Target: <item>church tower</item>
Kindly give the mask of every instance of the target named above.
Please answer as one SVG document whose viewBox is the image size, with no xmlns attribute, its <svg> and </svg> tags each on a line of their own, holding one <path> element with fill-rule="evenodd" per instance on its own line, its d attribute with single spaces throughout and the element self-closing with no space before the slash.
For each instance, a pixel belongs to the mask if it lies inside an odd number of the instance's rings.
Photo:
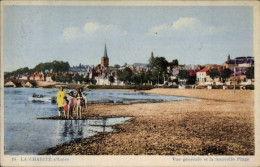
<svg viewBox="0 0 260 167">
<path fill-rule="evenodd" d="M 105 68 L 109 67 L 109 59 L 107 55 L 107 51 L 106 44 L 105 45 L 104 55 L 105 56 L 101 57 L 101 67 L 102 69 Z"/>
</svg>

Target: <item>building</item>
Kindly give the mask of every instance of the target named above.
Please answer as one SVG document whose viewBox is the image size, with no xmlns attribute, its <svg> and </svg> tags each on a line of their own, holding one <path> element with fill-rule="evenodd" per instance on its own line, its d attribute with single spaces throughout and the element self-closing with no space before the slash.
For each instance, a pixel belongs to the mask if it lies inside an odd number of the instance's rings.
<svg viewBox="0 0 260 167">
<path fill-rule="evenodd" d="M 95 77 L 96 82 L 97 81 L 96 85 L 109 85 L 110 83 L 108 77 L 104 75 L 100 75 L 102 76 Z"/>
<path fill-rule="evenodd" d="M 18 77 L 19 78 L 17 79 L 28 80 L 30 75 L 26 74 L 23 75 Z"/>
<path fill-rule="evenodd" d="M 109 66 L 109 58 L 107 54 L 107 49 L 105 44 L 104 56 L 102 57 L 101 58 L 101 67 L 102 69 L 110 67 Z"/>
<path fill-rule="evenodd" d="M 43 81 L 44 79 L 44 75 L 42 74 L 33 74 L 29 76 L 29 80 L 39 80 Z"/>
<path fill-rule="evenodd" d="M 208 81 L 210 77 L 209 76 L 209 69 L 207 68 L 203 68 L 203 69 L 197 72 L 196 75 L 196 81 L 199 82 L 207 82 Z"/>
<path fill-rule="evenodd" d="M 248 85 L 246 84 L 251 84 L 251 80 L 249 80 L 247 79 L 245 74 L 249 67 L 255 66 L 254 65 L 254 57 L 249 57 L 251 56 L 245 57 L 236 57 L 235 59 L 231 59 L 230 55 L 228 55 L 227 57 L 227 61 L 222 65 L 226 68 L 228 68 L 233 71 L 233 73 L 230 77 L 227 83 L 234 84 L 243 84 Z"/>
<path fill-rule="evenodd" d="M 88 71 L 89 66 L 88 65 L 84 65 L 80 64 L 77 66 L 73 66 L 69 68 L 69 73 L 74 74 L 78 73 L 80 75 L 87 76 L 88 74 L 87 69 Z"/>
<path fill-rule="evenodd" d="M 227 61 L 225 62 L 223 66 L 226 68 L 228 68 L 232 70 L 233 70 L 237 67 L 247 67 L 247 68 L 252 66 L 253 64 L 254 66 L 254 57 L 236 57 L 235 59 L 231 59 L 230 55 L 227 56 Z"/>
<path fill-rule="evenodd" d="M 207 64 L 205 65 L 204 66 L 204 67 L 210 70 L 212 69 L 216 69 L 220 72 L 222 68 L 222 66 L 221 65 L 213 64 Z"/>
<path fill-rule="evenodd" d="M 103 75 L 104 72 L 107 76 L 107 73 L 109 73 L 109 58 L 107 54 L 107 49 L 105 44 L 104 56 L 102 57 L 101 58 L 101 64 L 98 64 L 95 69 L 98 76 Z"/>
<path fill-rule="evenodd" d="M 130 68 L 134 74 L 139 73 L 146 72 L 151 69 L 148 67 L 148 64 L 140 63 L 135 63 L 132 65 L 126 65 L 126 67 Z"/>
<path fill-rule="evenodd" d="M 54 73 L 49 73 L 48 75 L 47 73 L 46 80 L 48 82 L 53 82 L 52 77 L 52 76 L 56 76 L 55 75 Z"/>
</svg>

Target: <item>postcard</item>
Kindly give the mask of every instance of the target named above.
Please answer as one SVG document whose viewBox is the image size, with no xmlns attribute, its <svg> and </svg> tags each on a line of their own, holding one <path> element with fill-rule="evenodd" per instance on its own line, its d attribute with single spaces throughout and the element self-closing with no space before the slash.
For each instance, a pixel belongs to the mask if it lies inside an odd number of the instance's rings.
<svg viewBox="0 0 260 167">
<path fill-rule="evenodd" d="M 84 1 L 1 1 L 1 166 L 150 166 L 259 166 L 259 92 L 259 1 Z"/>
</svg>

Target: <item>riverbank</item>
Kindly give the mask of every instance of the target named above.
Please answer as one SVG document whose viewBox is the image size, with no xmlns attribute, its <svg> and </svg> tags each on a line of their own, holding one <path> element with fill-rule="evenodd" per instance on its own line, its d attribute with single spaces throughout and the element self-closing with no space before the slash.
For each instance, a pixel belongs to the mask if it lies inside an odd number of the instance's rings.
<svg viewBox="0 0 260 167">
<path fill-rule="evenodd" d="M 131 116 L 135 118 L 123 124 L 115 126 L 116 131 L 112 133 L 107 133 L 103 135 L 98 135 L 91 138 L 60 145 L 50 149 L 43 154 L 64 155 L 254 155 L 254 91 L 246 90 L 214 90 L 204 90 L 157 89 L 153 89 L 141 92 L 190 97 L 204 99 L 199 101 L 181 101 L 158 103 L 152 103 L 121 105 L 93 104 L 89 106 L 88 111 L 84 111 L 84 116 L 106 116 L 110 115 L 127 116 Z"/>
</svg>

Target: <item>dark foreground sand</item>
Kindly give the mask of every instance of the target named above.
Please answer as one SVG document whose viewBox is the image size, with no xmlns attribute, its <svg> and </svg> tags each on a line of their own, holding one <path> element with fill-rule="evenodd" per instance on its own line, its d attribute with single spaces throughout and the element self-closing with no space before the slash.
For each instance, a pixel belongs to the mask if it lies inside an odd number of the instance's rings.
<svg viewBox="0 0 260 167">
<path fill-rule="evenodd" d="M 84 112 L 85 117 L 94 116 L 133 116 L 133 119 L 121 125 L 117 125 L 114 132 L 98 135 L 91 138 L 76 141 L 51 148 L 41 154 L 68 155 L 254 155 L 254 91 L 246 90 L 214 90 L 194 90 L 164 89 L 155 89 L 142 92 L 168 95 L 172 95 L 201 98 L 204 100 L 196 101 L 188 101 L 157 103 L 145 103 L 125 105 L 94 104 L 89 106 L 88 111 Z"/>
</svg>

